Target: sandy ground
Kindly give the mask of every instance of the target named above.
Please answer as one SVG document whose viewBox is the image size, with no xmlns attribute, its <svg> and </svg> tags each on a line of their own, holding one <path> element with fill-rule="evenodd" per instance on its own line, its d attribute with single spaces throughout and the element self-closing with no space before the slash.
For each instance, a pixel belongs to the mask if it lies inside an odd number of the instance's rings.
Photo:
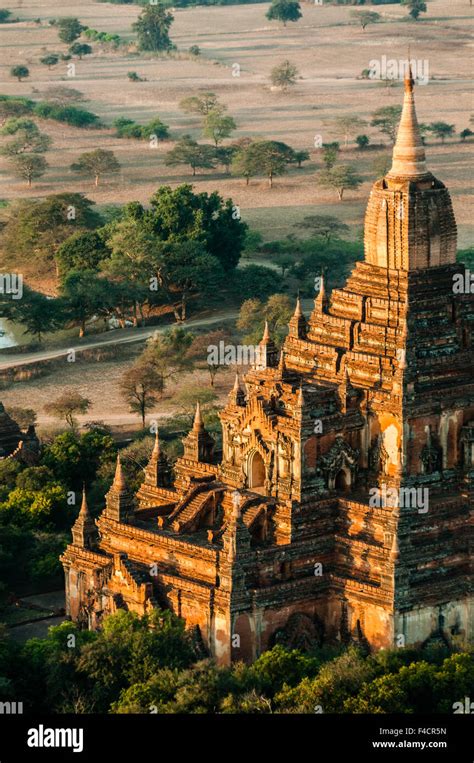
<svg viewBox="0 0 474 763">
<path fill-rule="evenodd" d="M 11 388 L 1 391 L 1 400 L 8 410 L 8 405 L 32 408 L 38 413 L 39 432 L 65 428 L 58 421 L 43 412 L 45 404 L 57 398 L 64 388 L 73 388 L 92 402 L 87 414 L 78 417 L 78 421 L 82 424 L 88 421 L 101 421 L 114 427 L 130 424 L 138 430 L 141 426 L 139 417 L 129 412 L 120 390 L 120 380 L 125 370 L 133 363 L 137 356 L 137 345 L 128 345 L 125 358 L 113 361 L 65 363 L 50 375 L 26 382 L 16 383 Z M 184 388 L 209 388 L 209 373 L 204 369 L 190 374 L 185 374 L 171 382 L 163 398 L 147 415 L 147 421 L 171 415 L 177 409 L 171 397 Z M 216 377 L 214 390 L 218 398 L 216 404 L 223 405 L 235 377 L 235 369 L 225 367 Z"/>
<path fill-rule="evenodd" d="M 76 77 L 67 77 L 65 63 L 50 71 L 38 61 L 45 53 L 66 50 L 47 20 L 75 13 L 85 25 L 132 39 L 131 25 L 141 9 L 82 0 L 72 7 L 64 0 L 17 0 L 7 5 L 24 22 L 2 26 L 0 75 L 4 94 L 39 95 L 53 83 L 78 88 L 88 99 L 84 106 L 97 113 L 108 126 L 122 114 L 143 123 L 158 115 L 170 128 L 173 140 L 187 132 L 200 137 L 199 120 L 182 113 L 178 101 L 201 90 L 213 90 L 227 106 L 239 126 L 233 137 L 253 136 L 279 140 L 311 151 L 311 163 L 276 180 L 272 191 L 263 180 L 253 180 L 248 188 L 243 181 L 212 171 L 192 179 L 187 169 L 165 167 L 164 155 L 173 143 L 167 142 L 152 150 L 143 142 L 116 139 L 112 130 L 80 130 L 45 121 L 41 126 L 55 141 L 47 156 L 51 169 L 30 191 L 11 176 L 6 162 L 0 159 L 0 198 L 42 196 L 63 190 L 82 191 L 99 204 L 120 204 L 135 199 L 145 202 L 161 183 L 193 182 L 197 191 L 216 189 L 240 206 L 243 219 L 273 240 L 295 230 L 294 225 L 308 213 L 334 214 L 352 226 L 354 236 L 362 229 L 368 194 L 375 177 L 372 164 L 378 152 L 358 152 L 352 147 L 341 158 L 356 165 L 365 183 L 339 203 L 329 192 L 317 187 L 315 172 L 322 165 L 318 150 L 313 149 L 316 134 L 326 142 L 341 138 L 333 119 L 350 113 L 367 120 L 378 107 L 401 104 L 402 86 L 387 88 L 378 83 L 358 79 L 361 71 L 382 56 L 405 60 L 409 44 L 413 57 L 429 62 L 430 84 L 417 87 L 417 107 L 420 122 L 442 120 L 454 124 L 457 132 L 468 126 L 473 107 L 472 84 L 473 15 L 466 0 L 431 0 L 428 14 L 418 24 L 404 21 L 405 9 L 396 5 L 377 7 L 385 23 L 369 26 L 364 32 L 350 20 L 350 7 L 333 7 L 302 3 L 303 19 L 284 28 L 265 19 L 266 4 L 176 10 L 171 36 L 178 48 L 176 57 L 160 58 L 102 50 L 93 42 L 94 54 L 76 63 Z M 86 420 L 103 420 L 114 424 L 138 422 L 138 417 L 128 413 L 119 391 L 119 378 L 134 356 L 130 346 L 130 356 L 119 362 L 67 364 L 52 375 L 1 392 L 3 403 L 36 408 L 41 426 L 53 424 L 43 413 L 43 405 L 56 397 L 60 388 L 74 386 L 93 402 Z M 460 247 L 471 245 L 473 225 L 471 144 L 450 140 L 444 145 L 431 143 L 427 148 L 429 167 L 451 190 L 458 225 Z M 99 147 L 113 149 L 123 166 L 119 176 L 104 181 L 98 189 L 69 171 L 68 167 L 82 152 Z M 268 85 L 271 67 L 287 58 L 297 65 L 300 76 L 296 87 L 287 93 L 273 92 Z M 220 401 L 224 401 L 234 374 L 228 369 L 217 377 L 216 386 Z M 8 75 L 11 66 L 20 63 L 29 65 L 31 77 L 20 84 Z M 173 407 L 166 397 L 149 416 L 169 415 Z M 199 44 L 203 55 L 197 60 L 186 53 L 191 44 Z M 126 74 L 133 69 L 148 81 L 129 83 Z M 375 144 L 385 140 L 375 128 L 364 129 Z M 206 371 L 192 376 L 194 385 L 207 385 Z M 172 391 L 189 383 L 192 379 L 188 375 L 178 380 Z M 39 15 L 42 25 L 33 23 Z"/>
<path fill-rule="evenodd" d="M 429 61 L 430 83 L 417 89 L 417 103 L 420 122 L 443 120 L 455 125 L 456 132 L 468 126 L 472 109 L 472 10 L 465 0 L 431 0 L 427 16 L 419 23 L 404 22 L 405 10 L 396 4 L 377 8 L 387 23 L 368 26 L 364 32 L 350 20 L 350 7 L 323 7 L 303 2 L 303 19 L 285 28 L 265 19 L 266 4 L 176 10 L 171 36 L 180 51 L 175 58 L 158 58 L 103 51 L 93 42 L 94 54 L 76 63 L 76 77 L 67 77 L 64 63 L 50 71 L 38 61 L 47 52 L 64 50 L 54 28 L 47 25 L 48 19 L 71 14 L 71 6 L 63 0 L 25 0 L 8 5 L 25 22 L 2 27 L 1 60 L 2 91 L 11 95 L 40 93 L 53 83 L 76 87 L 89 99 L 86 105 L 110 125 L 116 117 L 123 115 L 143 122 L 158 115 L 170 126 L 173 139 L 187 132 L 199 138 L 199 121 L 180 112 L 179 99 L 203 89 L 215 91 L 238 122 L 235 137 L 252 136 L 283 140 L 295 147 L 311 150 L 313 160 L 303 169 L 277 180 L 272 191 L 259 179 L 246 188 L 244 182 L 212 171 L 193 179 L 186 168 L 167 168 L 163 156 L 172 144 L 168 142 L 153 150 L 145 142 L 118 140 L 111 131 L 81 130 L 48 123 L 43 126 L 55 141 L 47 156 L 51 170 L 29 191 L 11 176 L 3 160 L 0 198 L 42 195 L 66 189 L 84 192 L 100 204 L 148 199 L 161 183 L 193 182 L 198 190 L 217 190 L 240 206 L 243 217 L 270 238 L 285 235 L 300 218 L 311 211 L 336 214 L 359 230 L 362 226 L 367 196 L 374 178 L 373 153 L 348 152 L 347 158 L 366 177 L 363 185 L 339 204 L 328 191 L 316 187 L 315 171 L 321 164 L 319 152 L 313 148 L 315 135 L 321 135 L 325 143 L 339 138 L 333 119 L 349 112 L 367 120 L 377 107 L 401 103 L 402 87 L 385 88 L 378 83 L 356 79 L 372 58 L 406 58 L 409 43 L 414 57 Z M 427 147 L 430 167 L 451 190 L 462 246 L 470 245 L 472 231 L 471 146 L 452 141 Z M 140 10 L 134 6 L 120 6 L 83 0 L 74 5 L 74 13 L 87 25 L 132 39 L 131 25 Z M 122 165 L 122 173 L 96 189 L 67 169 L 80 153 L 98 146 L 114 150 Z M 297 65 L 301 79 L 289 93 L 271 92 L 268 79 L 272 66 L 287 58 Z M 32 72 L 29 80 L 19 83 L 8 75 L 14 63 L 26 63 Z M 148 80 L 141 83 L 130 83 L 125 75 L 132 69 Z M 190 58 L 186 52 L 191 44 L 198 44 L 202 51 L 201 59 Z M 364 129 L 377 144 L 383 137 L 372 127 Z M 39 16 L 43 23 L 39 26 L 32 20 Z M 232 76 L 238 64 L 241 76 Z"/>
</svg>

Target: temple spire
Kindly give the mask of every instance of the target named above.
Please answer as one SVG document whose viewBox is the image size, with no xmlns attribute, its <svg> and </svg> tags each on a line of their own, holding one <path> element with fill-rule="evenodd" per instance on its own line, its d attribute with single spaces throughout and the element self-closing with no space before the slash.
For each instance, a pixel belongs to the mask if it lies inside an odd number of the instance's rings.
<svg viewBox="0 0 474 763">
<path fill-rule="evenodd" d="M 118 490 L 125 490 L 126 488 L 125 478 L 124 478 L 120 456 L 120 454 L 117 454 L 117 458 L 116 467 L 114 478 L 113 485 L 112 487 Z"/>
<path fill-rule="evenodd" d="M 410 62 L 405 75 L 404 83 L 405 93 L 402 113 L 395 145 L 393 151 L 392 166 L 388 174 L 389 177 L 418 177 L 428 174 L 425 152 L 422 140 L 416 113 L 414 95 L 414 83 Z"/>
<path fill-rule="evenodd" d="M 240 379 L 237 371 L 235 377 L 234 385 L 229 395 L 230 399 L 233 404 L 241 406 L 245 405 L 245 394 L 244 390 L 240 387 Z"/>
<path fill-rule="evenodd" d="M 300 297 L 298 293 L 295 310 L 293 317 L 298 318 L 302 316 L 303 314 L 302 310 Z"/>
<path fill-rule="evenodd" d="M 83 484 L 82 499 L 79 515 L 83 517 L 84 519 L 90 516 L 87 501 L 86 495 L 85 484 Z"/>
<path fill-rule="evenodd" d="M 204 427 L 204 423 L 202 417 L 199 400 L 198 402 L 197 400 L 195 415 L 193 425 L 193 429 L 196 431 L 202 430 Z"/>
<path fill-rule="evenodd" d="M 275 344 L 271 338 L 268 323 L 266 319 L 262 339 L 258 346 L 258 350 L 256 354 L 256 368 L 261 369 L 269 367 L 276 367 L 278 363 L 278 351 Z"/>
<path fill-rule="evenodd" d="M 325 274 L 321 273 L 320 280 L 320 289 L 315 299 L 315 306 L 323 312 L 325 312 L 328 306 L 328 299 L 326 293 L 324 279 L 324 275 Z"/>
<path fill-rule="evenodd" d="M 77 518 L 72 528 L 72 532 L 73 544 L 82 548 L 91 549 L 94 545 L 97 539 L 97 529 L 95 523 L 90 514 L 87 502 L 85 486 L 83 484 L 82 498 L 81 507 Z"/>
<path fill-rule="evenodd" d="M 299 294 L 298 294 L 294 313 L 289 322 L 289 335 L 299 339 L 303 339 L 306 337 L 307 329 L 307 323 L 303 313 Z"/>
</svg>

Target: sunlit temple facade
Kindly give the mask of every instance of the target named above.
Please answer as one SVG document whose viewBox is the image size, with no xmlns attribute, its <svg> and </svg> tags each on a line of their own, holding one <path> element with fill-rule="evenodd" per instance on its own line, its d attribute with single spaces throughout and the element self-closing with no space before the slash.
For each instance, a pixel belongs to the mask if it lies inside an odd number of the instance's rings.
<svg viewBox="0 0 474 763">
<path fill-rule="evenodd" d="M 453 293 L 453 277 L 465 270 L 456 260 L 456 225 L 448 189 L 429 172 L 415 112 L 412 73 L 407 74 L 403 110 L 390 172 L 372 186 L 365 221 L 365 261 L 357 263 L 344 287 L 327 295 L 323 281 L 310 316 L 305 317 L 298 300 L 281 353 L 266 330 L 260 345 L 259 363 L 234 385 L 222 414 L 223 458 L 218 462 L 199 410 L 172 475 L 157 438 L 144 481 L 135 497 L 129 492 L 119 460 L 114 481 L 106 497 L 106 508 L 94 523 L 85 500 L 73 529 L 73 540 L 62 557 L 66 579 L 67 611 L 71 618 L 91 628 L 99 627 L 103 616 L 123 607 L 143 614 L 156 606 L 169 607 L 199 632 L 206 650 L 222 665 L 241 659 L 250 661 L 277 642 L 299 648 L 336 641 L 361 643 L 372 648 L 422 644 L 432 639 L 463 645 L 473 640 L 472 583 L 472 527 L 474 464 L 473 296 Z"/>
</svg>

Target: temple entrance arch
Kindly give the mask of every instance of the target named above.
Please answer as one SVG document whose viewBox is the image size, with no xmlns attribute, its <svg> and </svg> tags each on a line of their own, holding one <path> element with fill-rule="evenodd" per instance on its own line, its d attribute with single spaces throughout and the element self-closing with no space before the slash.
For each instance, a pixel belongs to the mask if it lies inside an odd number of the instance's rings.
<svg viewBox="0 0 474 763">
<path fill-rule="evenodd" d="M 249 487 L 253 489 L 264 486 L 266 474 L 264 460 L 258 451 L 254 451 L 251 455 L 249 460 L 248 477 Z"/>
</svg>

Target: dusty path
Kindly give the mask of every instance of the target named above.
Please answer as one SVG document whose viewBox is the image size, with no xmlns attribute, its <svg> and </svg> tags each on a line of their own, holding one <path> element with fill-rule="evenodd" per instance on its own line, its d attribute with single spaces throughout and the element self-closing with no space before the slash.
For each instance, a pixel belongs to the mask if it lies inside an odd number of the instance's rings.
<svg viewBox="0 0 474 763">
<path fill-rule="evenodd" d="M 73 350 L 77 353 L 102 346 L 124 344 L 139 341 L 144 341 L 156 333 L 162 333 L 171 327 L 167 325 L 160 327 L 147 327 L 131 329 L 118 329 L 106 332 L 108 338 L 102 338 L 98 337 L 75 347 L 70 346 L 65 348 L 27 353 L 20 355 L 12 355 L 6 360 L 0 362 L 0 370 L 26 365 L 40 361 L 64 357 Z M 236 318 L 238 314 L 237 310 L 220 312 L 208 317 L 183 322 L 179 325 L 189 328 L 206 326 L 226 320 Z M 122 332 L 126 336 L 121 336 Z"/>
</svg>

